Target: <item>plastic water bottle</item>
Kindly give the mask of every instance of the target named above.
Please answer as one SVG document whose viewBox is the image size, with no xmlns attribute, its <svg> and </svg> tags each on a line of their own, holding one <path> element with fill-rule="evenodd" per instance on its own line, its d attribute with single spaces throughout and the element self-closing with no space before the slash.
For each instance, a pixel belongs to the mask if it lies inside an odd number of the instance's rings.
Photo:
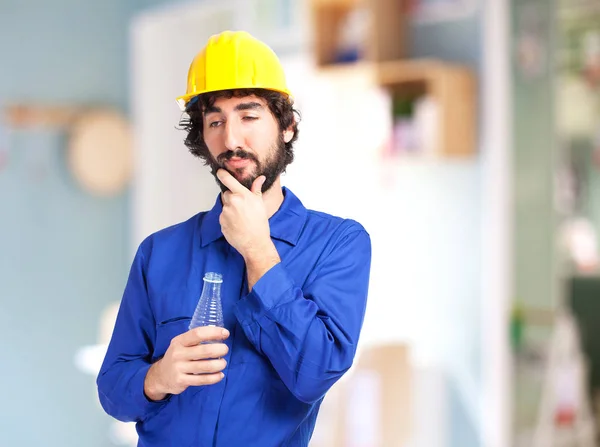
<svg viewBox="0 0 600 447">
<path fill-rule="evenodd" d="M 213 326 L 224 327 L 221 299 L 221 286 L 223 281 L 221 273 L 207 272 L 203 279 L 204 282 L 201 296 L 198 303 L 191 321 L 189 327 L 191 329 L 202 326 Z"/>
</svg>

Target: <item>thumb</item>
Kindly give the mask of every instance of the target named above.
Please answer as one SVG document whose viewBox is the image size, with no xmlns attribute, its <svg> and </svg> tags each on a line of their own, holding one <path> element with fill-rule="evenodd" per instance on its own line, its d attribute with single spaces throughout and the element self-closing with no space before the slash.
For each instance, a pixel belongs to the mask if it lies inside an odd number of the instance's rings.
<svg viewBox="0 0 600 447">
<path fill-rule="evenodd" d="M 252 185 L 251 192 L 258 195 L 262 195 L 262 187 L 266 180 L 266 178 L 263 174 L 254 181 Z"/>
</svg>

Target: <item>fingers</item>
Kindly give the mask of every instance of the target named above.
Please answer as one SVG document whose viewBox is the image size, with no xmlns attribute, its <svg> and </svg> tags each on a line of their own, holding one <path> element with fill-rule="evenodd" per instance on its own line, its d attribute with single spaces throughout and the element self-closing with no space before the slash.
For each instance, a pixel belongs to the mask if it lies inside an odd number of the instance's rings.
<svg viewBox="0 0 600 447">
<path fill-rule="evenodd" d="M 226 368 L 227 364 L 226 359 L 213 359 L 209 360 L 203 360 L 191 361 L 183 363 L 181 367 L 180 372 L 186 374 L 212 374 L 222 372 Z"/>
<path fill-rule="evenodd" d="M 227 171 L 224 169 L 219 169 L 217 172 L 217 176 L 220 181 L 233 193 L 243 193 L 248 191 L 246 187 L 244 186 Z"/>
<path fill-rule="evenodd" d="M 191 374 L 185 376 L 185 381 L 187 386 L 200 386 L 211 385 L 215 384 L 219 382 L 224 378 L 224 374 L 220 372 L 216 373 L 210 374 L 199 374 L 195 375 Z"/>
<path fill-rule="evenodd" d="M 260 196 L 262 193 L 262 187 L 266 180 L 265 176 L 261 175 L 254 181 L 251 188 L 251 192 L 255 194 Z"/>
<path fill-rule="evenodd" d="M 184 346 L 195 346 L 203 342 L 212 341 L 218 342 L 226 339 L 229 335 L 229 330 L 219 327 L 209 326 L 205 326 L 192 329 L 174 338 L 172 342 L 178 343 Z"/>
<path fill-rule="evenodd" d="M 210 343 L 208 344 L 201 344 L 196 346 L 190 347 L 184 351 L 185 355 L 184 360 L 194 360 L 213 359 L 217 359 L 223 357 L 227 355 L 229 349 L 227 345 L 223 343 Z"/>
<path fill-rule="evenodd" d="M 204 374 L 202 373 L 194 374 L 188 374 L 180 373 L 174 381 L 173 384 L 173 389 L 168 393 L 173 394 L 179 394 L 186 390 L 189 386 L 198 386 L 211 385 L 219 382 L 226 376 L 221 372 Z"/>
<path fill-rule="evenodd" d="M 234 203 L 235 200 L 240 198 L 238 194 L 243 193 L 241 192 L 247 193 L 248 191 L 245 186 L 242 185 L 233 177 L 226 171 L 224 171 L 227 175 L 231 176 L 231 179 L 240 185 L 244 189 L 237 190 L 237 192 L 230 188 L 230 191 L 225 191 L 222 195 L 223 205 L 228 205 Z M 250 192 L 261 197 L 262 193 L 262 188 L 266 180 L 266 176 L 262 175 L 255 179 L 251 187 Z"/>
</svg>

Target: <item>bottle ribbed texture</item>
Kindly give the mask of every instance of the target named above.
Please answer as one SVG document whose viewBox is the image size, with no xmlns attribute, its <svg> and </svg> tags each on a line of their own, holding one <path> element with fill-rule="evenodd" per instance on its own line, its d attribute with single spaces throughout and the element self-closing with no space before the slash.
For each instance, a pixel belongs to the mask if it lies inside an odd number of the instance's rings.
<svg viewBox="0 0 600 447">
<path fill-rule="evenodd" d="M 208 272 L 203 279 L 203 288 L 202 293 L 189 326 L 190 330 L 200 326 L 213 326 L 224 327 L 223 316 L 221 301 L 221 295 L 222 275 L 218 273 Z"/>
</svg>

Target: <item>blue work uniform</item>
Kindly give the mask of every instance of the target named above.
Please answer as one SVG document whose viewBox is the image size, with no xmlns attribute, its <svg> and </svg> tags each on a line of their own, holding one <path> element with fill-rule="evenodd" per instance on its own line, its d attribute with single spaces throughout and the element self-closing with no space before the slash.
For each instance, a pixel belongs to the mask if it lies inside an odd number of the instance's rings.
<svg viewBox="0 0 600 447">
<path fill-rule="evenodd" d="M 371 257 L 370 236 L 358 222 L 306 209 L 289 189 L 283 188 L 284 200 L 279 209 L 269 220 L 271 237 L 282 260 L 260 278 L 249 293 L 243 257 L 224 239 L 219 222 L 222 206 L 220 195 L 211 211 L 200 213 L 186 221 L 153 234 L 142 242 L 134 259 L 109 347 L 97 380 L 101 404 L 107 413 L 119 420 L 136 422 L 140 447 L 253 447 L 308 446 L 314 427 L 319 407 L 326 392 L 352 366 L 366 307 Z M 143 392 L 144 380 L 150 366 L 164 355 L 173 337 L 186 332 L 200 295 L 206 271 L 223 274 L 222 301 L 225 325 L 232 335 L 225 341 L 229 348 L 225 378 L 217 384 L 189 388 L 179 395 L 170 395 L 162 401 L 150 401 Z"/>
</svg>

